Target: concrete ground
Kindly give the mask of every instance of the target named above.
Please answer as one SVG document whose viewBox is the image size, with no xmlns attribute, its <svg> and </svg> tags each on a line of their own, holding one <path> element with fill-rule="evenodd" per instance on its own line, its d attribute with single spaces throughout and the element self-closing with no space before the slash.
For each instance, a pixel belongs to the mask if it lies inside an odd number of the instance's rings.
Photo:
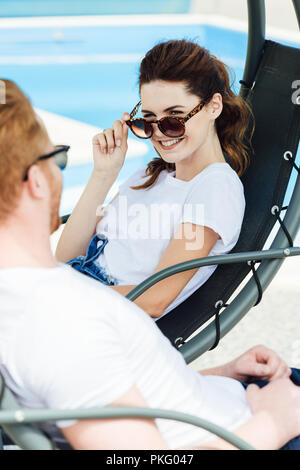
<svg viewBox="0 0 300 470">
<path fill-rule="evenodd" d="M 193 0 L 192 6 L 190 12 L 195 14 L 214 15 L 241 21 L 247 21 L 247 4 L 246 0 L 212 0 L 208 1 L 198 0 Z M 295 32 L 295 31 L 299 31 L 299 28 L 294 10 L 292 0 L 265 0 L 266 20 L 267 25 L 273 28 L 277 28 Z"/>
<path fill-rule="evenodd" d="M 258 344 L 263 344 L 279 353 L 284 360 L 291 366 L 300 368 L 300 256 L 286 259 L 274 279 L 265 292 L 261 301 L 257 306 L 252 308 L 248 313 L 221 341 L 218 347 L 213 351 L 209 351 L 192 363 L 192 367 L 198 370 L 215 366 L 229 361 L 251 347 Z M 297 246 L 300 246 L 300 238 L 298 235 Z"/>
</svg>

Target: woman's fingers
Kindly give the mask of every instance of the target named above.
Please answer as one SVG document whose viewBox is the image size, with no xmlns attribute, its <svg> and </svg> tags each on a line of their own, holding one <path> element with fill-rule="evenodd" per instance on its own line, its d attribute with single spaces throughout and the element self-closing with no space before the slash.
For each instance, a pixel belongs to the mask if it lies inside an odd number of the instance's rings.
<svg viewBox="0 0 300 470">
<path fill-rule="evenodd" d="M 269 373 L 268 374 L 269 380 L 272 380 L 288 376 L 290 370 L 287 365 L 279 356 L 279 355 L 272 350 L 264 346 L 257 346 L 252 350 L 255 352 L 256 360 L 258 364 L 266 365 L 269 369 Z"/>
<path fill-rule="evenodd" d="M 276 376 L 281 369 L 283 363 L 282 362 L 278 355 L 273 354 L 268 358 L 267 365 L 269 366 L 270 370 L 270 378 L 272 378 Z"/>
<path fill-rule="evenodd" d="M 292 371 L 291 370 L 284 362 L 282 362 L 270 380 L 275 380 L 281 378 L 286 378 L 290 376 Z"/>
<path fill-rule="evenodd" d="M 127 141 L 129 128 L 127 124 L 126 123 L 125 121 L 122 126 L 123 138 L 124 138 L 126 139 L 126 143 Z"/>
<path fill-rule="evenodd" d="M 118 147 L 120 147 L 122 143 L 123 137 L 123 125 L 121 121 L 115 121 L 112 127 L 113 127 L 114 138 L 115 144 Z"/>
<path fill-rule="evenodd" d="M 275 380 L 281 378 L 287 377 L 290 375 L 291 371 L 288 366 L 277 354 L 272 351 L 269 356 L 267 360 L 267 365 L 269 366 L 270 370 L 270 380 Z"/>
<path fill-rule="evenodd" d="M 113 129 L 108 129 L 104 131 L 105 138 L 106 138 L 108 153 L 112 154 L 116 145 L 114 137 L 114 133 Z"/>
<path fill-rule="evenodd" d="M 130 114 L 126 112 L 122 114 L 122 118 L 121 119 L 122 121 L 126 121 L 130 119 Z"/>
<path fill-rule="evenodd" d="M 128 127 L 125 121 L 118 120 L 113 123 L 112 128 L 106 129 L 102 132 L 93 137 L 93 145 L 99 147 L 101 152 L 105 154 L 107 153 L 112 154 L 116 148 L 122 148 L 120 149 L 126 153 L 127 149 Z M 130 117 L 128 113 L 123 113 L 125 119 L 127 114 L 129 118 Z"/>
<path fill-rule="evenodd" d="M 93 137 L 93 145 L 100 147 L 100 151 L 103 153 L 107 153 L 107 142 L 104 133 L 99 133 Z"/>
<path fill-rule="evenodd" d="M 101 150 L 104 153 L 108 153 L 112 154 L 116 147 L 121 147 L 123 142 L 124 142 L 124 138 L 127 139 L 128 129 L 125 129 L 124 126 L 128 127 L 125 123 L 125 125 L 120 121 L 115 121 L 112 127 L 103 131 L 102 133 L 96 136 L 98 139 Z"/>
</svg>

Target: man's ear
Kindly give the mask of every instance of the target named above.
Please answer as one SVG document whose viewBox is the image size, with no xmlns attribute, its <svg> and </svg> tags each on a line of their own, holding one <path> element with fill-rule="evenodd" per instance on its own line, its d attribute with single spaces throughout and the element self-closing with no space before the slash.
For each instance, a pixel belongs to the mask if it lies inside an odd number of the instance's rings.
<svg viewBox="0 0 300 470">
<path fill-rule="evenodd" d="M 46 184 L 45 177 L 42 172 L 38 165 L 32 165 L 29 169 L 27 175 L 28 173 L 28 177 L 26 182 L 28 190 L 32 198 L 37 199 L 44 199 L 46 195 Z"/>
</svg>

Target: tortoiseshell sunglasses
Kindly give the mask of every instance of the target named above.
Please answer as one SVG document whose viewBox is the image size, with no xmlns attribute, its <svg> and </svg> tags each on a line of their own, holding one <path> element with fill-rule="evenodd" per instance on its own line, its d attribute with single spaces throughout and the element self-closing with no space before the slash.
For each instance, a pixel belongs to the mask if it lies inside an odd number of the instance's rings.
<svg viewBox="0 0 300 470">
<path fill-rule="evenodd" d="M 130 128 L 134 135 L 142 139 L 148 139 L 152 137 L 154 132 L 153 124 L 157 124 L 160 131 L 165 135 L 169 137 L 182 137 L 185 132 L 185 123 L 202 109 L 205 103 L 203 101 L 199 104 L 189 113 L 183 118 L 175 117 L 164 117 L 159 120 L 155 120 L 151 121 L 141 118 L 133 119 L 135 115 L 136 115 L 141 104 L 141 100 L 134 108 L 130 114 L 130 120 L 126 121 L 126 123 Z"/>
</svg>

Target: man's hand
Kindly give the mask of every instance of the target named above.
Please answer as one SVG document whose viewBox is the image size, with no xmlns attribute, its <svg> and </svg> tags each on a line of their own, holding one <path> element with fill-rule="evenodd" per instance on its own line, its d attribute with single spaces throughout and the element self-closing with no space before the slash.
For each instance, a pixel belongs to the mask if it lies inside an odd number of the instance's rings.
<svg viewBox="0 0 300 470">
<path fill-rule="evenodd" d="M 264 423 L 273 422 L 273 427 L 274 437 L 277 441 L 277 448 L 280 448 L 290 440 L 300 435 L 300 388 L 294 385 L 291 381 L 286 378 L 281 378 L 261 388 L 254 384 L 249 385 L 246 393 L 246 397 L 254 417 L 255 415 L 264 414 Z"/>
<path fill-rule="evenodd" d="M 226 375 L 240 381 L 251 383 L 252 381 L 263 380 L 273 381 L 282 378 L 288 378 L 291 374 L 291 370 L 283 360 L 273 351 L 265 346 L 260 345 L 252 348 L 231 362 L 225 365 Z"/>
<path fill-rule="evenodd" d="M 238 429 L 233 429 L 235 434 L 253 446 L 256 450 L 273 450 L 282 448 L 288 441 L 300 435 L 300 387 L 294 385 L 291 380 L 284 378 L 273 381 L 262 388 L 254 384 L 248 385 L 246 393 L 246 397 L 252 412 L 252 417 L 245 423 L 241 425 Z M 235 447 L 219 438 L 205 443 L 202 448 L 213 450 L 233 450 Z"/>
</svg>

